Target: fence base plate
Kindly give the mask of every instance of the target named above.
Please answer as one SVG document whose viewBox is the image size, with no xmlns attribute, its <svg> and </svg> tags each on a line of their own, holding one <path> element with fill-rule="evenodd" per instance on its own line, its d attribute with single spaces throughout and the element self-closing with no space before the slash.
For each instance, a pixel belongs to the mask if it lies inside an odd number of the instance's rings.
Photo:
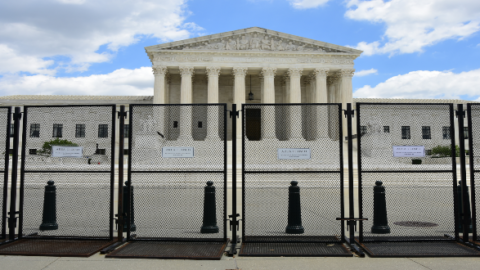
<svg viewBox="0 0 480 270">
<path fill-rule="evenodd" d="M 162 241 L 132 241 L 116 250 L 106 256 L 108 258 L 145 258 L 168 259 L 184 259 L 207 260 L 220 260 L 226 248 L 227 242 L 184 242 Z"/>
<path fill-rule="evenodd" d="M 105 247 L 112 244 L 113 242 L 109 240 L 77 240 L 43 239 L 23 239 L 0 246 L 0 255 L 13 255 L 36 256 L 74 257 L 88 257 L 98 252 Z"/>
<path fill-rule="evenodd" d="M 242 244 L 239 256 L 247 256 L 270 257 L 345 257 L 351 257 L 354 255 L 341 243 L 252 243 L 248 242 Z"/>
<path fill-rule="evenodd" d="M 414 242 L 367 242 L 359 243 L 357 239 L 357 244 L 364 249 L 367 254 L 371 257 L 475 257 L 480 256 L 480 252 L 471 248 L 454 241 L 430 241 L 422 242 L 418 241 Z"/>
</svg>

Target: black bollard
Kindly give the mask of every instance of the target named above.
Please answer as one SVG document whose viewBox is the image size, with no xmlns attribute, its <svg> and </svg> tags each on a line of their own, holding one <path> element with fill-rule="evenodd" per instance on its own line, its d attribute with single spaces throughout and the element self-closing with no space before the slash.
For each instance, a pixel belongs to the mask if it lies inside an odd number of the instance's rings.
<svg viewBox="0 0 480 270">
<path fill-rule="evenodd" d="M 39 228 L 41 231 L 54 230 L 58 230 L 58 225 L 56 219 L 57 218 L 56 211 L 56 186 L 54 186 L 54 181 L 50 180 L 45 187 L 44 197 L 43 212 L 42 223 Z"/>
<path fill-rule="evenodd" d="M 203 220 L 203 224 L 201 228 L 201 233 L 218 233 L 219 229 L 217 225 L 216 212 L 216 191 L 212 181 L 208 181 L 205 187 L 204 192 L 204 203 Z"/>
<path fill-rule="evenodd" d="M 463 230 L 464 218 L 468 219 L 466 220 L 469 225 L 469 233 L 472 233 L 473 228 L 472 227 L 472 223 L 470 205 L 471 204 L 467 204 L 465 207 L 463 203 L 462 188 L 462 183 L 463 182 L 459 181 L 457 187 L 457 206 L 461 210 L 457 212 L 460 213 L 461 220 L 459 221 L 458 226 L 459 232 L 463 232 Z M 466 193 L 468 197 L 469 197 L 468 185 L 467 187 Z"/>
<path fill-rule="evenodd" d="M 376 186 L 374 188 L 374 199 L 373 204 L 374 206 L 373 225 L 371 229 L 371 233 L 380 234 L 390 234 L 390 227 L 388 226 L 387 211 L 386 205 L 385 188 L 382 184 L 382 181 L 375 181 Z"/>
<path fill-rule="evenodd" d="M 124 227 L 124 232 L 126 232 L 128 228 L 127 224 L 128 216 L 130 216 L 130 231 L 132 232 L 136 231 L 136 226 L 134 222 L 134 190 L 133 186 L 130 185 L 131 195 L 129 198 L 128 193 L 128 181 L 126 181 L 124 186 L 123 187 L 123 209 L 124 213 L 128 213 L 129 209 L 128 207 L 131 201 L 131 215 L 124 215 L 124 224 L 123 229 Z M 131 200 L 130 199 L 131 196 Z"/>
<path fill-rule="evenodd" d="M 286 228 L 286 233 L 291 234 L 300 234 L 304 233 L 304 229 L 302 225 L 301 213 L 300 192 L 300 188 L 296 185 L 298 185 L 298 181 L 291 181 L 291 185 L 289 188 L 289 193 L 288 216 L 288 224 Z"/>
</svg>

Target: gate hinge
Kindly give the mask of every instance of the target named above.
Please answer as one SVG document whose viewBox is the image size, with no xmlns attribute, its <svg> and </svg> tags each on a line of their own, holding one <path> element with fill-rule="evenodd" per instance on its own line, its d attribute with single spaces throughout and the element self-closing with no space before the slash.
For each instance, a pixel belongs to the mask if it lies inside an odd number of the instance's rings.
<svg viewBox="0 0 480 270">
<path fill-rule="evenodd" d="M 22 112 L 18 113 L 15 113 L 14 111 L 13 116 L 13 120 L 18 120 L 16 119 L 21 120 L 22 116 Z"/>
<path fill-rule="evenodd" d="M 239 114 L 240 110 L 238 111 L 234 111 L 236 112 L 229 110 L 230 113 L 229 114 L 231 119 L 234 114 L 237 118 L 239 118 Z"/>
<path fill-rule="evenodd" d="M 457 119 L 459 114 L 463 115 L 463 118 L 465 118 L 465 111 L 464 110 L 462 111 L 455 110 L 455 115 Z"/>
<path fill-rule="evenodd" d="M 232 226 L 236 225 L 236 229 L 238 232 L 239 228 L 239 224 L 241 219 L 236 220 L 234 221 L 232 220 L 233 216 L 234 215 L 228 215 L 229 219 L 227 219 L 230 223 L 230 231 L 232 231 Z M 240 215 L 238 212 L 235 216 L 235 217 L 239 217 Z"/>
<path fill-rule="evenodd" d="M 11 212 L 8 212 L 9 217 L 8 218 L 9 228 L 13 226 L 15 229 L 17 226 L 17 221 L 18 217 L 15 215 L 19 214 L 19 211 L 16 211 L 12 216 Z"/>
<path fill-rule="evenodd" d="M 350 114 L 347 110 L 343 110 L 344 112 L 345 118 L 347 118 L 349 114 Z M 351 117 L 353 118 L 355 114 L 355 110 L 351 110 L 350 112 L 351 112 Z"/>
<path fill-rule="evenodd" d="M 123 117 L 126 119 L 127 117 L 127 113 L 129 112 L 126 111 L 122 113 L 123 112 L 118 111 L 118 118 Z"/>
</svg>

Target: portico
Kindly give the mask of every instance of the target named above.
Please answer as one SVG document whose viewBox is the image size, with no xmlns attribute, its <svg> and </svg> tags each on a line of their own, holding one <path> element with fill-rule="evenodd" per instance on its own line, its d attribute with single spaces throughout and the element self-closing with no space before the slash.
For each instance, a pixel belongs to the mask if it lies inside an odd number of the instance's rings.
<svg viewBox="0 0 480 270">
<path fill-rule="evenodd" d="M 152 62 L 155 78 L 153 102 L 161 104 L 218 103 L 236 104 L 240 106 L 244 103 L 340 103 L 345 104 L 352 101 L 352 79 L 354 71 L 354 61 L 362 51 L 256 27 L 239 30 L 147 47 L 146 51 Z M 275 115 L 274 111 L 263 110 L 262 114 L 261 133 L 262 140 L 273 140 L 278 139 L 275 133 L 276 128 L 275 121 L 266 121 L 264 114 Z M 293 107 L 280 116 L 288 118 L 287 124 L 302 117 L 302 112 Z M 287 138 L 302 138 L 302 134 L 297 130 L 286 131 Z M 314 136 L 327 136 L 327 133 L 316 132 L 317 127 L 312 127 Z M 182 111 L 182 119 L 187 119 L 190 112 Z M 253 93 L 253 100 L 249 99 L 249 93 Z M 240 136 L 241 128 L 239 120 L 238 132 Z M 214 130 L 207 127 L 207 133 Z M 187 126 L 182 127 L 190 130 Z"/>
</svg>

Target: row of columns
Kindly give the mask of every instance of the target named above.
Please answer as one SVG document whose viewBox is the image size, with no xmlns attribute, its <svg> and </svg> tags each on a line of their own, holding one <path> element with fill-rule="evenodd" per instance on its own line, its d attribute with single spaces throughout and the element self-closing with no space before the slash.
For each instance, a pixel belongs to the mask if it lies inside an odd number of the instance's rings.
<svg viewBox="0 0 480 270">
<path fill-rule="evenodd" d="M 347 102 L 352 102 L 352 80 L 354 69 L 344 69 L 330 77 L 328 68 L 316 68 L 309 77 L 310 81 L 310 87 L 307 92 L 310 103 L 341 103 L 345 109 Z M 284 103 L 301 103 L 301 79 L 303 68 L 288 68 L 285 80 L 285 90 Z M 274 79 L 277 71 L 276 67 L 266 67 L 261 70 L 261 103 L 275 103 L 275 92 Z M 155 77 L 154 88 L 154 104 L 161 104 L 168 103 L 167 79 L 168 69 L 164 67 L 153 67 Z M 191 66 L 180 66 L 181 79 L 180 102 L 184 104 L 193 104 L 192 91 L 192 79 L 195 69 Z M 234 91 L 233 102 L 239 106 L 245 102 L 245 77 L 248 71 L 248 67 L 233 67 L 234 81 Z M 219 103 L 219 83 L 220 67 L 205 67 L 208 78 L 208 103 Z M 262 113 L 262 140 L 276 139 L 274 115 L 274 108 L 266 106 Z M 301 106 L 293 106 L 287 110 L 289 133 L 289 138 L 302 138 L 301 129 L 295 127 L 296 116 L 301 115 Z M 191 107 L 186 106 L 182 108 L 180 126 L 181 130 L 189 132 L 181 132 L 181 137 L 191 137 L 191 130 L 188 126 L 191 122 Z M 207 138 L 218 129 L 216 115 L 213 111 L 209 111 L 208 116 Z M 241 121 L 237 121 L 237 130 L 241 135 Z M 317 123 L 321 126 L 325 123 Z"/>
</svg>

